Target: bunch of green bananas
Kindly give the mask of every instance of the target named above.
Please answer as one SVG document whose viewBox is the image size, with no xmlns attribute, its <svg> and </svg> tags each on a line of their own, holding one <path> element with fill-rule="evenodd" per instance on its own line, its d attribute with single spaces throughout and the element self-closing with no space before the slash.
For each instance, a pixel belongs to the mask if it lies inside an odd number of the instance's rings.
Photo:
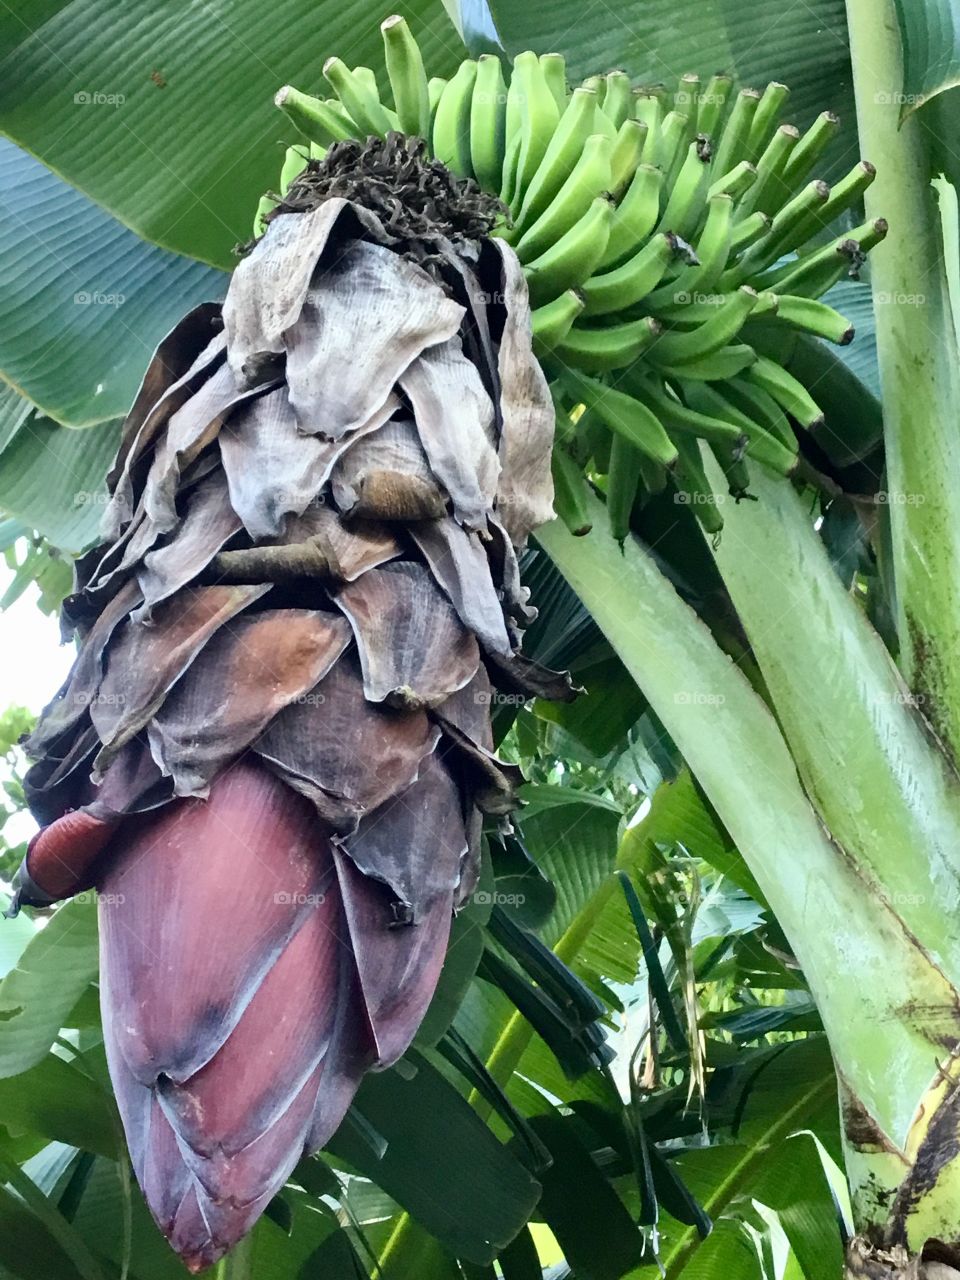
<svg viewBox="0 0 960 1280">
<path fill-rule="evenodd" d="M 728 76 L 684 76 L 673 94 L 661 86 L 634 88 L 624 70 L 592 77 L 570 90 L 562 54 L 519 53 L 508 75 L 495 54 L 463 61 L 451 79 L 428 78 L 421 52 L 404 19 L 392 15 L 381 25 L 393 106 L 382 101 L 373 71 L 331 57 L 322 70 L 334 96 L 316 99 L 285 86 L 275 98 L 309 144 L 289 149 L 281 178 L 281 195 L 307 163 L 336 141 L 402 132 L 420 137 L 452 172 L 499 196 L 506 212 L 494 232 L 512 244 L 524 268 L 531 297 L 535 347 L 551 380 L 559 415 L 554 464 L 558 511 L 577 533 L 587 530 L 582 503 L 585 470 L 606 493 L 612 531 L 622 540 L 637 496 L 673 485 L 707 531 L 717 534 L 723 523 L 704 468 L 698 440 L 707 441 L 737 498 L 747 493 L 747 457 L 789 475 L 799 459 L 792 421 L 813 430 L 824 418 L 812 395 L 779 363 L 782 336 L 800 331 L 844 345 L 854 336 L 849 322 L 818 298 L 845 275 L 855 275 L 866 253 L 887 233 L 882 219 L 831 237 L 827 229 L 858 204 L 876 171 L 863 161 L 833 187 L 811 176 L 840 123 L 825 111 L 804 134 L 779 120 L 789 92 L 780 83 L 736 92 Z M 273 202 L 265 197 L 258 212 L 257 232 Z"/>
</svg>

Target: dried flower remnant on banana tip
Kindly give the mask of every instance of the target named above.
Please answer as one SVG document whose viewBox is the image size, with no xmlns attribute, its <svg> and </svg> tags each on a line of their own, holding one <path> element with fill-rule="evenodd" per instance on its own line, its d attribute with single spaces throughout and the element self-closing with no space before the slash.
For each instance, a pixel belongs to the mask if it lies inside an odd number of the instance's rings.
<svg viewBox="0 0 960 1280">
<path fill-rule="evenodd" d="M 391 1065 L 408 1047 L 436 987 L 453 914 L 476 884 L 482 820 L 508 821 L 520 773 L 493 754 L 491 685 L 548 697 L 571 697 L 570 681 L 519 656 L 521 629 L 532 617 L 516 558 L 531 529 L 552 516 L 553 402 L 532 350 L 526 284 L 513 250 L 487 236 L 496 203 L 397 135 L 388 142 L 344 143 L 295 185 L 233 274 L 225 304 L 192 311 L 160 345 L 127 421 L 111 475 L 103 542 L 81 560 L 63 623 L 82 637 L 75 668 L 29 740 L 28 800 L 42 825 L 19 874 L 18 900 L 41 906 L 92 885 L 101 891 L 101 998 L 108 1059 L 137 1177 L 159 1226 L 192 1270 L 210 1265 L 251 1227 L 301 1156 L 330 1138 L 366 1070 Z"/>
</svg>

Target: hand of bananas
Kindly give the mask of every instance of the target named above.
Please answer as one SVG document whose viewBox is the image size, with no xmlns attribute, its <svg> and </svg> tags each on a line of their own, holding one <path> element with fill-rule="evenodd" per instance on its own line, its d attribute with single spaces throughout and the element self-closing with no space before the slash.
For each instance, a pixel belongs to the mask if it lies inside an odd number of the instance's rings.
<svg viewBox="0 0 960 1280">
<path fill-rule="evenodd" d="M 275 98 L 310 145 L 289 148 L 281 177 L 281 196 L 310 161 L 319 162 L 333 143 L 399 131 L 420 137 L 453 174 L 499 196 L 504 215 L 492 232 L 511 244 L 522 264 L 531 297 L 534 344 L 552 384 L 558 415 L 555 473 L 558 512 L 576 533 L 590 529 L 581 506 L 585 472 L 606 494 L 613 533 L 622 541 L 636 500 L 671 483 L 708 532 L 718 534 L 723 522 L 704 470 L 698 438 L 710 445 L 737 500 L 748 492 L 747 457 L 789 475 L 799 460 L 793 423 L 809 430 L 822 424 L 823 414 L 810 393 L 777 361 L 784 335 L 801 331 L 844 345 L 854 337 L 850 323 L 818 298 L 844 276 L 856 276 L 866 254 L 887 232 L 881 219 L 834 237 L 826 234 L 839 216 L 856 207 L 876 172 L 864 161 L 833 187 L 812 176 L 840 121 L 825 111 L 805 133 L 779 121 L 789 90 L 779 83 L 736 92 L 728 76 L 683 76 L 674 94 L 659 86 L 635 88 L 619 69 L 569 88 L 562 55 L 521 52 L 507 70 L 495 54 L 463 61 L 451 79 L 428 78 L 420 50 L 403 17 L 391 16 L 381 25 L 393 105 L 382 102 L 374 73 L 330 57 L 322 71 L 334 95 L 320 100 L 284 86 Z M 257 217 L 256 232 L 276 201 L 264 196 Z"/>
</svg>

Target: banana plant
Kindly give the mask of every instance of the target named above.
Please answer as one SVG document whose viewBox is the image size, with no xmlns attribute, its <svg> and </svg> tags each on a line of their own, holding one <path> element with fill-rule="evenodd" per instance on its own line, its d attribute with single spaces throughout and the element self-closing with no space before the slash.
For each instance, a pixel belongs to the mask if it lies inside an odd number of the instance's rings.
<svg viewBox="0 0 960 1280">
<path fill-rule="evenodd" d="M 493 756 L 496 699 L 567 698 L 570 685 L 539 663 L 517 556 L 555 503 L 560 517 L 535 535 L 600 628 L 603 678 L 632 676 L 635 716 L 668 734 L 744 860 L 740 873 L 774 914 L 813 994 L 837 1073 L 854 1232 L 845 1249 L 850 1276 L 946 1275 L 960 1270 L 956 1134 L 957 695 L 951 668 L 958 519 L 950 412 L 957 406 L 957 212 L 949 165 L 928 138 L 949 119 L 905 97 L 949 87 L 916 66 L 936 16 L 847 3 L 863 155 L 853 166 L 829 158 L 842 126 L 829 109 L 793 127 L 779 68 L 752 86 L 677 66 L 669 87 L 590 64 L 580 84 L 557 47 L 516 48 L 507 12 L 461 17 L 461 32 L 485 51 L 455 66 L 391 16 L 370 69 L 327 55 L 322 79 L 293 67 L 275 98 L 297 136 L 251 218 L 253 239 L 220 304 L 196 307 L 161 344 L 125 424 L 117 462 L 72 495 L 106 512 L 102 543 L 82 557 L 65 620 L 84 640 L 73 677 L 33 734 L 27 792 L 43 828 L 23 860 L 14 905 L 41 907 L 95 885 L 101 915 L 104 1063 L 85 1061 L 82 1076 L 112 1081 L 135 1174 L 157 1223 L 192 1270 L 215 1261 L 286 1191 L 291 1217 L 323 1182 L 309 1153 L 325 1143 L 349 1179 L 367 1172 L 396 1206 L 389 1231 L 307 1236 L 313 1264 L 361 1268 L 364 1239 L 388 1274 L 539 1271 L 521 1224 L 537 1204 L 577 1275 L 616 1276 L 646 1265 L 737 1265 L 780 1274 L 762 1213 L 723 1220 L 707 1245 L 695 1241 L 747 1186 L 748 1159 L 678 1154 L 683 1128 L 646 1132 L 639 1097 L 619 1116 L 596 1019 L 612 1006 L 589 990 L 609 977 L 578 955 L 599 916 L 580 910 L 550 941 L 574 978 L 496 904 L 462 974 L 447 943 L 452 908 L 518 857 L 504 819 L 519 780 L 509 758 Z M 649 927 L 651 861 L 629 866 L 625 902 L 661 1025 L 645 1035 L 672 1048 L 709 1111 L 700 1027 L 683 1029 L 672 1001 L 693 1018 L 698 971 L 663 918 L 664 958 Z M 152 238 L 202 258 L 222 263 L 225 222 L 177 210 L 176 187 L 134 193 L 72 155 L 59 165 Z M 56 454 L 64 430 L 114 439 L 124 376 L 79 390 L 63 377 L 43 403 L 49 426 L 12 408 L 4 452 L 29 469 L 34 433 Z M 83 1031 L 76 1009 L 93 973 L 89 950 L 46 1014 L 10 984 L 8 1071 L 37 1069 L 60 1028 Z M 438 1186 L 400 1176 L 416 1140 L 402 1120 L 411 1116 L 435 1145 L 459 1124 L 482 1151 L 486 1180 L 458 1182 L 440 1163 L 451 1206 L 437 1214 Z M 89 1167 L 52 1214 L 36 1190 L 47 1175 L 5 1163 L 13 1196 L 44 1220 L 46 1245 L 86 1277 L 104 1265 L 70 1226 Z M 842 359 L 854 328 L 840 303 L 871 273 L 883 410 Z M 736 1135 L 796 1144 L 810 1103 L 833 1102 L 831 1079 L 814 1047 L 811 1088 L 777 1122 L 748 1112 L 754 1070 L 738 1103 Z M 528 1051 L 530 1027 L 581 1086 L 542 1085 L 572 1116 L 542 1105 L 513 1078 Z M 825 1264 L 798 1234 L 786 1191 L 753 1188 L 804 1275 Z M 490 1042 L 463 1032 L 479 982 L 513 1007 Z M 29 146 L 45 123 L 27 91 L 6 112 L 12 132 Z M 222 284 L 164 253 L 149 263 L 216 295 Z M 0 364 L 38 376 L 9 324 Z M 89 525 L 57 526 L 56 500 L 45 531 L 80 551 Z M 24 64 L 25 84 L 70 31 L 52 31 Z M 534 794 L 520 832 L 572 801 Z M 539 704 L 538 721 L 582 733 L 575 711 Z M 91 918 L 64 906 L 53 921 L 89 941 Z M 580 1195 L 605 1224 L 602 1248 L 576 1218 Z M 122 108 L 125 94 L 80 90 L 74 105 Z M 489 1199 L 468 1232 L 456 1213 L 482 1186 Z M 466 1118 L 479 1114 L 514 1136 L 508 1152 Z M 285 1026 L 268 1063 L 257 1051 L 273 1017 Z M 254 1267 L 245 1243 L 222 1266 L 239 1277 Z M 8 511 L 45 533 L 27 500 Z M 216 955 L 202 925 L 221 914 Z M 495 18 L 514 58 L 497 56 Z M 237 822 L 249 865 L 237 875 Z M 514 741 L 533 727 L 520 711 Z"/>
</svg>

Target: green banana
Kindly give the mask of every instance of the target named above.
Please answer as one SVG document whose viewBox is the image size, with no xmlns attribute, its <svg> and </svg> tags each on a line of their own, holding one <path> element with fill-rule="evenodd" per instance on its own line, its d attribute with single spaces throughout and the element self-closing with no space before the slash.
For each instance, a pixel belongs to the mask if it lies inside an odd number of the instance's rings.
<svg viewBox="0 0 960 1280">
<path fill-rule="evenodd" d="M 463 61 L 444 89 L 438 104 L 434 121 L 432 137 L 434 155 L 454 173 L 461 178 L 471 177 L 473 173 L 470 150 L 471 140 L 470 118 L 473 93 L 477 70 L 477 63 L 470 59 Z"/>
<path fill-rule="evenodd" d="M 591 277 L 583 286 L 581 291 L 585 302 L 585 314 L 589 316 L 602 315 L 630 308 L 649 295 L 656 287 L 678 254 L 678 239 L 671 233 L 661 233 L 646 242 L 634 256 L 621 266 L 608 272 Z"/>
<path fill-rule="evenodd" d="M 655 290 L 646 300 L 646 309 L 670 320 L 682 320 L 687 313 L 688 306 L 699 301 L 713 290 L 728 261 L 732 236 L 733 202 L 729 196 L 719 194 L 710 201 L 706 220 L 696 246 L 697 263 L 683 268 L 669 283 Z"/>
<path fill-rule="evenodd" d="M 708 81 L 700 98 L 696 121 L 696 131 L 712 138 L 717 137 L 725 111 L 727 101 L 732 88 L 732 79 L 724 73 L 717 73 Z"/>
<path fill-rule="evenodd" d="M 602 110 L 613 125 L 618 130 L 630 113 L 632 106 L 632 88 L 629 77 L 625 71 L 616 70 L 608 73 L 606 77 L 606 90 L 603 101 Z"/>
<path fill-rule="evenodd" d="M 695 73 L 684 73 L 680 78 L 677 90 L 673 98 L 673 105 L 679 111 L 695 119 L 699 102 L 701 85 L 700 77 Z"/>
<path fill-rule="evenodd" d="M 594 379 L 567 369 L 561 376 L 573 395 L 594 413 L 616 434 L 668 469 L 672 469 L 677 459 L 676 447 L 653 412 L 636 398 L 614 387 L 609 387 Z"/>
<path fill-rule="evenodd" d="M 744 372 L 754 364 L 758 357 L 753 348 L 745 344 L 730 344 L 709 356 L 699 357 L 674 368 L 669 365 L 664 365 L 662 371 L 665 376 L 707 382 L 721 382 Z"/>
<path fill-rule="evenodd" d="M 432 125 L 441 96 L 448 82 L 444 77 L 433 77 L 428 80 L 428 91 L 431 119 L 431 135 L 432 133 Z"/>
<path fill-rule="evenodd" d="M 578 161 L 566 181 L 549 206 L 520 238 L 516 245 L 516 252 L 521 261 L 526 263 L 542 254 L 582 217 L 594 199 L 610 189 L 611 181 L 611 158 L 613 145 L 608 138 L 595 134 L 588 138 Z"/>
<path fill-rule="evenodd" d="M 280 176 L 280 194 L 285 196 L 291 184 L 305 169 L 309 159 L 309 155 L 303 146 L 287 148 Z"/>
<path fill-rule="evenodd" d="M 823 425 L 823 412 L 800 382 L 789 373 L 767 357 L 760 356 L 745 374 L 746 378 L 768 393 L 786 412 L 808 430 L 813 430 Z"/>
<path fill-rule="evenodd" d="M 384 107 L 363 76 L 358 76 L 346 66 L 340 58 L 330 57 L 323 66 L 324 76 L 333 89 L 346 111 L 359 127 L 362 134 L 384 137 L 399 124 L 397 118 Z"/>
<path fill-rule="evenodd" d="M 592 275 L 603 256 L 609 237 L 613 214 L 613 206 L 607 198 L 599 197 L 593 200 L 586 214 L 542 254 L 526 265 L 526 275 L 532 304 L 536 307 L 552 300 L 569 288 L 576 288 Z"/>
<path fill-rule="evenodd" d="M 826 148 L 839 132 L 840 120 L 833 112 L 825 111 L 815 120 L 794 149 L 784 170 L 784 181 L 791 186 L 795 186 L 806 178 Z"/>
<path fill-rule="evenodd" d="M 663 170 L 666 186 L 670 188 L 676 171 L 686 158 L 688 136 L 688 128 L 690 117 L 672 110 L 664 118 L 656 138 L 656 154 L 655 163 Z"/>
<path fill-rule="evenodd" d="M 795 454 L 797 447 L 796 437 L 785 414 L 779 405 L 761 388 L 744 378 L 735 378 L 724 383 L 722 389 L 704 384 L 699 384 L 698 397 L 707 392 L 715 407 L 714 411 L 727 413 L 742 423 L 749 434 L 755 426 L 761 427 L 781 442 L 789 450 Z"/>
<path fill-rule="evenodd" d="M 563 341 L 558 344 L 555 351 L 556 357 L 587 372 L 605 372 L 623 368 L 631 364 L 656 341 L 661 332 L 661 324 L 652 317 L 642 317 L 635 320 L 600 328 L 572 327 Z"/>
<path fill-rule="evenodd" d="M 772 219 L 766 214 L 758 211 L 739 221 L 734 227 L 731 236 L 730 257 L 734 256 L 748 248 L 768 232 L 772 224 Z"/>
<path fill-rule="evenodd" d="M 855 330 L 848 320 L 826 303 L 800 296 L 781 294 L 778 298 L 777 320 L 791 327 L 811 334 L 841 346 L 849 345 L 855 335 Z"/>
<path fill-rule="evenodd" d="M 829 198 L 830 188 L 822 181 L 814 180 L 805 187 L 776 214 L 768 234 L 755 244 L 722 279 L 721 285 L 732 287 L 767 268 L 795 244 L 805 241 L 818 212 Z"/>
<path fill-rule="evenodd" d="M 699 412 L 716 418 L 735 422 L 741 433 L 740 452 L 784 475 L 790 475 L 795 471 L 798 459 L 798 448 L 796 439 L 790 431 L 788 440 L 781 439 L 771 431 L 753 414 L 738 407 L 729 395 L 726 383 L 721 390 L 702 384 L 686 384 L 685 397 Z M 726 453 L 730 442 L 708 441 Z M 734 447 L 733 456 L 738 451 Z"/>
<path fill-rule="evenodd" d="M 581 86 L 582 87 L 598 94 L 598 103 L 602 105 L 605 88 L 605 78 L 599 75 L 595 74 L 588 77 L 582 81 Z"/>
<path fill-rule="evenodd" d="M 876 178 L 876 169 L 869 161 L 861 161 L 853 170 L 831 188 L 830 196 L 819 213 L 819 219 L 824 226 L 828 226 L 840 215 L 857 203 Z"/>
<path fill-rule="evenodd" d="M 771 82 L 766 87 L 762 94 L 752 121 L 747 141 L 747 157 L 755 160 L 763 153 L 776 129 L 778 120 L 791 91 L 786 86 L 778 82 Z"/>
<path fill-rule="evenodd" d="M 745 444 L 744 432 L 739 424 L 692 408 L 667 390 L 661 382 L 647 378 L 627 380 L 631 390 L 644 397 L 645 401 L 656 414 L 671 436 L 685 435 L 702 438 L 706 441 L 736 447 Z"/>
<path fill-rule="evenodd" d="M 386 67 L 400 129 L 405 133 L 429 140 L 431 119 L 428 81 L 420 49 L 404 18 L 393 14 L 381 23 L 381 31 L 384 47 Z"/>
<path fill-rule="evenodd" d="M 470 146 L 471 168 L 478 182 L 487 190 L 499 190 L 502 180 L 502 169 L 506 135 L 506 109 L 507 89 L 499 57 L 485 53 L 478 58 L 470 109 Z"/>
<path fill-rule="evenodd" d="M 597 108 L 596 90 L 579 87 L 574 90 L 547 148 L 536 174 L 531 181 L 515 221 L 515 232 L 521 233 L 545 211 L 557 195 L 575 166 L 588 139 L 594 132 L 593 126 Z"/>
<path fill-rule="evenodd" d="M 275 208 L 277 202 L 268 196 L 265 195 L 260 198 L 254 220 L 253 229 L 253 236 L 256 238 L 264 234 L 267 226 L 267 215 Z"/>
<path fill-rule="evenodd" d="M 772 216 L 782 205 L 791 191 L 783 179 L 783 173 L 790 156 L 800 139 L 799 131 L 793 125 L 784 125 L 777 129 L 756 164 L 757 180 L 741 202 L 741 216 L 745 217 L 757 210 Z"/>
<path fill-rule="evenodd" d="M 540 65 L 546 82 L 557 104 L 558 112 L 562 115 L 569 99 L 566 77 L 566 62 L 563 54 L 554 52 L 540 55 Z"/>
<path fill-rule="evenodd" d="M 551 467 L 554 485 L 554 504 L 557 514 L 574 536 L 584 536 L 592 530 L 592 524 L 586 501 L 587 485 L 581 468 L 561 445 L 555 443 L 551 457 Z"/>
<path fill-rule="evenodd" d="M 718 177 L 725 175 L 743 160 L 751 161 L 754 157 L 750 154 L 749 138 L 753 120 L 761 100 L 760 94 L 756 90 L 747 88 L 739 92 L 725 124 L 718 144 L 713 149 L 713 172 Z"/>
<path fill-rule="evenodd" d="M 674 481 L 676 488 L 675 500 L 682 504 L 690 506 L 704 531 L 715 538 L 723 529 L 723 518 L 720 511 L 720 498 L 713 490 L 708 480 L 701 456 L 699 442 L 694 438 L 682 436 L 676 440 L 679 455 L 674 474 Z"/>
<path fill-rule="evenodd" d="M 343 122 L 341 113 L 333 111 L 328 104 L 321 100 L 299 92 L 290 85 L 281 88 L 275 96 L 275 104 L 285 111 L 296 127 L 308 140 L 326 146 L 335 142 L 357 137 L 359 132 L 352 122 L 348 125 Z"/>
<path fill-rule="evenodd" d="M 559 121 L 559 112 L 556 101 L 548 85 L 536 54 L 530 50 L 516 56 L 514 63 L 510 89 L 516 85 L 519 101 L 521 143 L 518 155 L 514 181 L 510 190 L 504 197 L 512 209 L 521 207 L 523 197 L 542 160 Z"/>
<path fill-rule="evenodd" d="M 650 165 L 640 164 L 626 192 L 616 207 L 606 251 L 599 265 L 605 269 L 617 265 L 651 234 L 658 219 L 663 181 L 662 171 Z"/>
<path fill-rule="evenodd" d="M 658 230 L 671 232 L 682 237 L 690 235 L 702 213 L 705 190 L 709 184 L 710 170 L 709 155 L 698 140 L 689 144 L 686 157 L 675 180 L 659 223 Z"/>
<path fill-rule="evenodd" d="M 716 195 L 725 194 L 736 200 L 751 188 L 757 177 L 757 170 L 748 160 L 742 160 L 732 170 L 718 178 L 708 187 L 707 198 L 711 198 Z"/>
<path fill-rule="evenodd" d="M 618 131 L 611 157 L 612 179 L 611 192 L 617 199 L 622 195 L 641 161 L 647 138 L 647 127 L 641 122 L 628 117 L 621 125 Z"/>
<path fill-rule="evenodd" d="M 611 444 L 606 499 L 607 515 L 611 536 L 622 546 L 630 532 L 630 521 L 641 477 L 643 456 L 640 450 L 622 435 L 614 434 Z"/>
<path fill-rule="evenodd" d="M 749 469 L 743 457 L 742 452 L 711 444 L 710 449 L 724 473 L 727 482 L 729 494 L 734 498 L 737 504 L 743 500 L 757 500 L 749 492 Z"/>
<path fill-rule="evenodd" d="M 744 286 L 728 296 L 712 317 L 696 328 L 685 332 L 675 331 L 664 333 L 651 350 L 650 357 L 658 366 L 682 366 L 690 362 L 700 360 L 717 352 L 731 342 L 759 301 L 758 294 L 751 288 Z"/>
<path fill-rule="evenodd" d="M 534 310 L 531 315 L 533 342 L 538 354 L 550 354 L 563 340 L 569 332 L 574 322 L 584 309 L 584 299 L 581 293 L 575 290 L 568 290 L 549 303 Z"/>
<path fill-rule="evenodd" d="M 660 131 L 662 116 L 662 105 L 660 99 L 646 89 L 634 89 L 633 94 L 633 115 L 635 119 L 647 126 L 647 145 L 651 154 L 643 156 L 646 163 L 656 163 L 656 143 Z"/>
</svg>

